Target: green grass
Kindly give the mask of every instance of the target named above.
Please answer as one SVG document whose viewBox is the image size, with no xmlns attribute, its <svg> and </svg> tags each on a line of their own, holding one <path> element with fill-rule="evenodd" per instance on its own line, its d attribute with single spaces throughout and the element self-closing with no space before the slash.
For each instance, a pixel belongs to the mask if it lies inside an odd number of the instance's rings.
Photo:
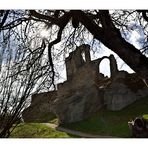
<svg viewBox="0 0 148 148">
<path fill-rule="evenodd" d="M 61 126 L 80 131 L 87 133 L 102 135 L 105 135 L 119 137 L 131 137 L 131 132 L 129 129 L 127 122 L 132 119 L 138 116 L 142 116 L 144 114 L 148 114 L 148 97 L 142 99 L 137 101 L 133 104 L 125 108 L 120 111 L 110 111 L 103 109 L 101 110 L 93 116 L 86 120 L 79 122 L 68 124 L 61 125 Z"/>
<path fill-rule="evenodd" d="M 148 114 L 144 114 L 142 117 L 146 120 L 148 120 Z"/>
<path fill-rule="evenodd" d="M 69 138 L 74 137 L 76 136 L 68 135 L 67 133 L 56 131 L 56 130 L 49 127 L 45 125 L 38 123 L 22 123 L 24 124 L 20 124 L 14 129 L 15 130 L 11 133 L 10 138 Z"/>
</svg>

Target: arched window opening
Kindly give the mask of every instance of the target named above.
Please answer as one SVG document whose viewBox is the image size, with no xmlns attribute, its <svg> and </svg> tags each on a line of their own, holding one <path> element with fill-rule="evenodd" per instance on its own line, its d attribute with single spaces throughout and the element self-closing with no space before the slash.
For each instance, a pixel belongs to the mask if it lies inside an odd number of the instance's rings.
<svg viewBox="0 0 148 148">
<path fill-rule="evenodd" d="M 110 63 L 109 59 L 104 59 L 100 62 L 99 67 L 99 73 L 103 74 L 105 78 L 107 75 L 107 77 L 111 77 L 110 67 Z"/>
</svg>

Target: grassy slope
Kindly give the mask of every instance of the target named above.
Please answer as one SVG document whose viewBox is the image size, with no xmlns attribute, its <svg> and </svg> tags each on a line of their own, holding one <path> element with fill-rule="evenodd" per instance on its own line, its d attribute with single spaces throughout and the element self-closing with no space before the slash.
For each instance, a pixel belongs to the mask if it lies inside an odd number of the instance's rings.
<svg viewBox="0 0 148 148">
<path fill-rule="evenodd" d="M 148 114 L 148 97 L 144 98 L 135 102 L 134 104 L 130 105 L 124 109 L 120 111 L 109 111 L 102 109 L 101 111 L 90 118 L 86 120 L 80 122 L 76 122 L 76 123 L 61 125 L 68 128 L 73 129 L 80 131 L 82 131 L 88 133 L 103 135 L 108 135 L 118 137 L 131 137 L 131 135 L 127 122 L 131 119 L 144 114 Z"/>
<path fill-rule="evenodd" d="M 27 123 L 23 124 L 19 124 L 18 127 L 17 126 L 11 134 L 10 138 L 69 138 L 74 136 L 69 135 L 66 133 L 57 131 L 54 129 L 50 128 L 45 125 L 38 123 Z"/>
</svg>

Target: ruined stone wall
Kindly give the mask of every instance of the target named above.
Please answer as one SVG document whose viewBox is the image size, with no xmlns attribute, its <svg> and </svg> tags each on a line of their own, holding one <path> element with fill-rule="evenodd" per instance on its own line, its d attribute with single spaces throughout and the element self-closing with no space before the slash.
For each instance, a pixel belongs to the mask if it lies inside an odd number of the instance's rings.
<svg viewBox="0 0 148 148">
<path fill-rule="evenodd" d="M 46 92 L 38 94 L 34 94 L 32 97 L 31 105 L 26 109 L 23 111 L 22 115 L 25 122 L 47 122 L 52 119 L 55 118 L 55 113 L 54 115 L 52 111 L 51 113 L 50 107 L 51 109 L 51 104 L 55 99 L 57 95 L 57 92 L 55 91 L 51 91 L 53 92 Z"/>
<path fill-rule="evenodd" d="M 89 63 L 88 64 L 91 62 L 90 55 L 90 50 L 89 52 L 90 48 L 89 45 L 82 45 L 79 47 L 74 51 L 70 53 L 68 58 L 66 58 L 65 62 L 66 66 L 67 80 L 67 81 L 71 79 L 72 76 L 73 78 L 73 75 L 77 75 L 77 70 L 78 72 L 80 68 L 82 68 L 85 63 Z M 85 56 L 85 60 L 86 60 L 85 62 L 82 56 L 83 52 Z"/>
<path fill-rule="evenodd" d="M 148 95 L 148 89 L 142 80 L 135 73 L 131 74 L 128 74 L 128 73 L 124 71 L 120 71 L 114 78 L 112 81 L 112 82 L 104 91 L 104 101 L 107 108 L 107 109 L 115 111 L 120 110 L 133 103 L 137 100 Z"/>
</svg>

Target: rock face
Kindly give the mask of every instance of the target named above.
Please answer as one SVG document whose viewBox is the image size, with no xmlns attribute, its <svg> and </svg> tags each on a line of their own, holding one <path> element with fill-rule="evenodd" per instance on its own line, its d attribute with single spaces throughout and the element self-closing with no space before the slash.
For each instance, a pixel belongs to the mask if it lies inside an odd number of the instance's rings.
<svg viewBox="0 0 148 148">
<path fill-rule="evenodd" d="M 32 120 L 40 120 L 40 113 L 43 115 L 53 112 L 59 119 L 59 123 L 67 123 L 79 121 L 87 118 L 102 108 L 105 107 L 110 110 L 120 110 L 130 104 L 143 97 L 148 95 L 148 89 L 142 80 L 135 74 L 130 74 L 124 71 L 119 71 L 117 65 L 116 61 L 113 55 L 107 56 L 91 61 L 90 54 L 90 49 L 89 45 L 82 45 L 75 50 L 76 51 L 71 52 L 69 56 L 65 61 L 66 65 L 67 79 L 64 83 L 58 84 L 57 89 L 57 95 L 52 95 L 54 96 L 51 100 L 51 94 L 56 94 L 56 92 L 51 92 L 43 94 L 37 94 L 34 96 L 30 107 L 23 113 L 26 119 L 26 120 L 30 120 L 25 116 L 31 112 L 33 116 Z M 105 58 L 109 59 L 110 63 L 110 67 L 111 77 L 104 77 L 104 75 L 99 72 L 99 68 L 100 62 Z"/>
</svg>

